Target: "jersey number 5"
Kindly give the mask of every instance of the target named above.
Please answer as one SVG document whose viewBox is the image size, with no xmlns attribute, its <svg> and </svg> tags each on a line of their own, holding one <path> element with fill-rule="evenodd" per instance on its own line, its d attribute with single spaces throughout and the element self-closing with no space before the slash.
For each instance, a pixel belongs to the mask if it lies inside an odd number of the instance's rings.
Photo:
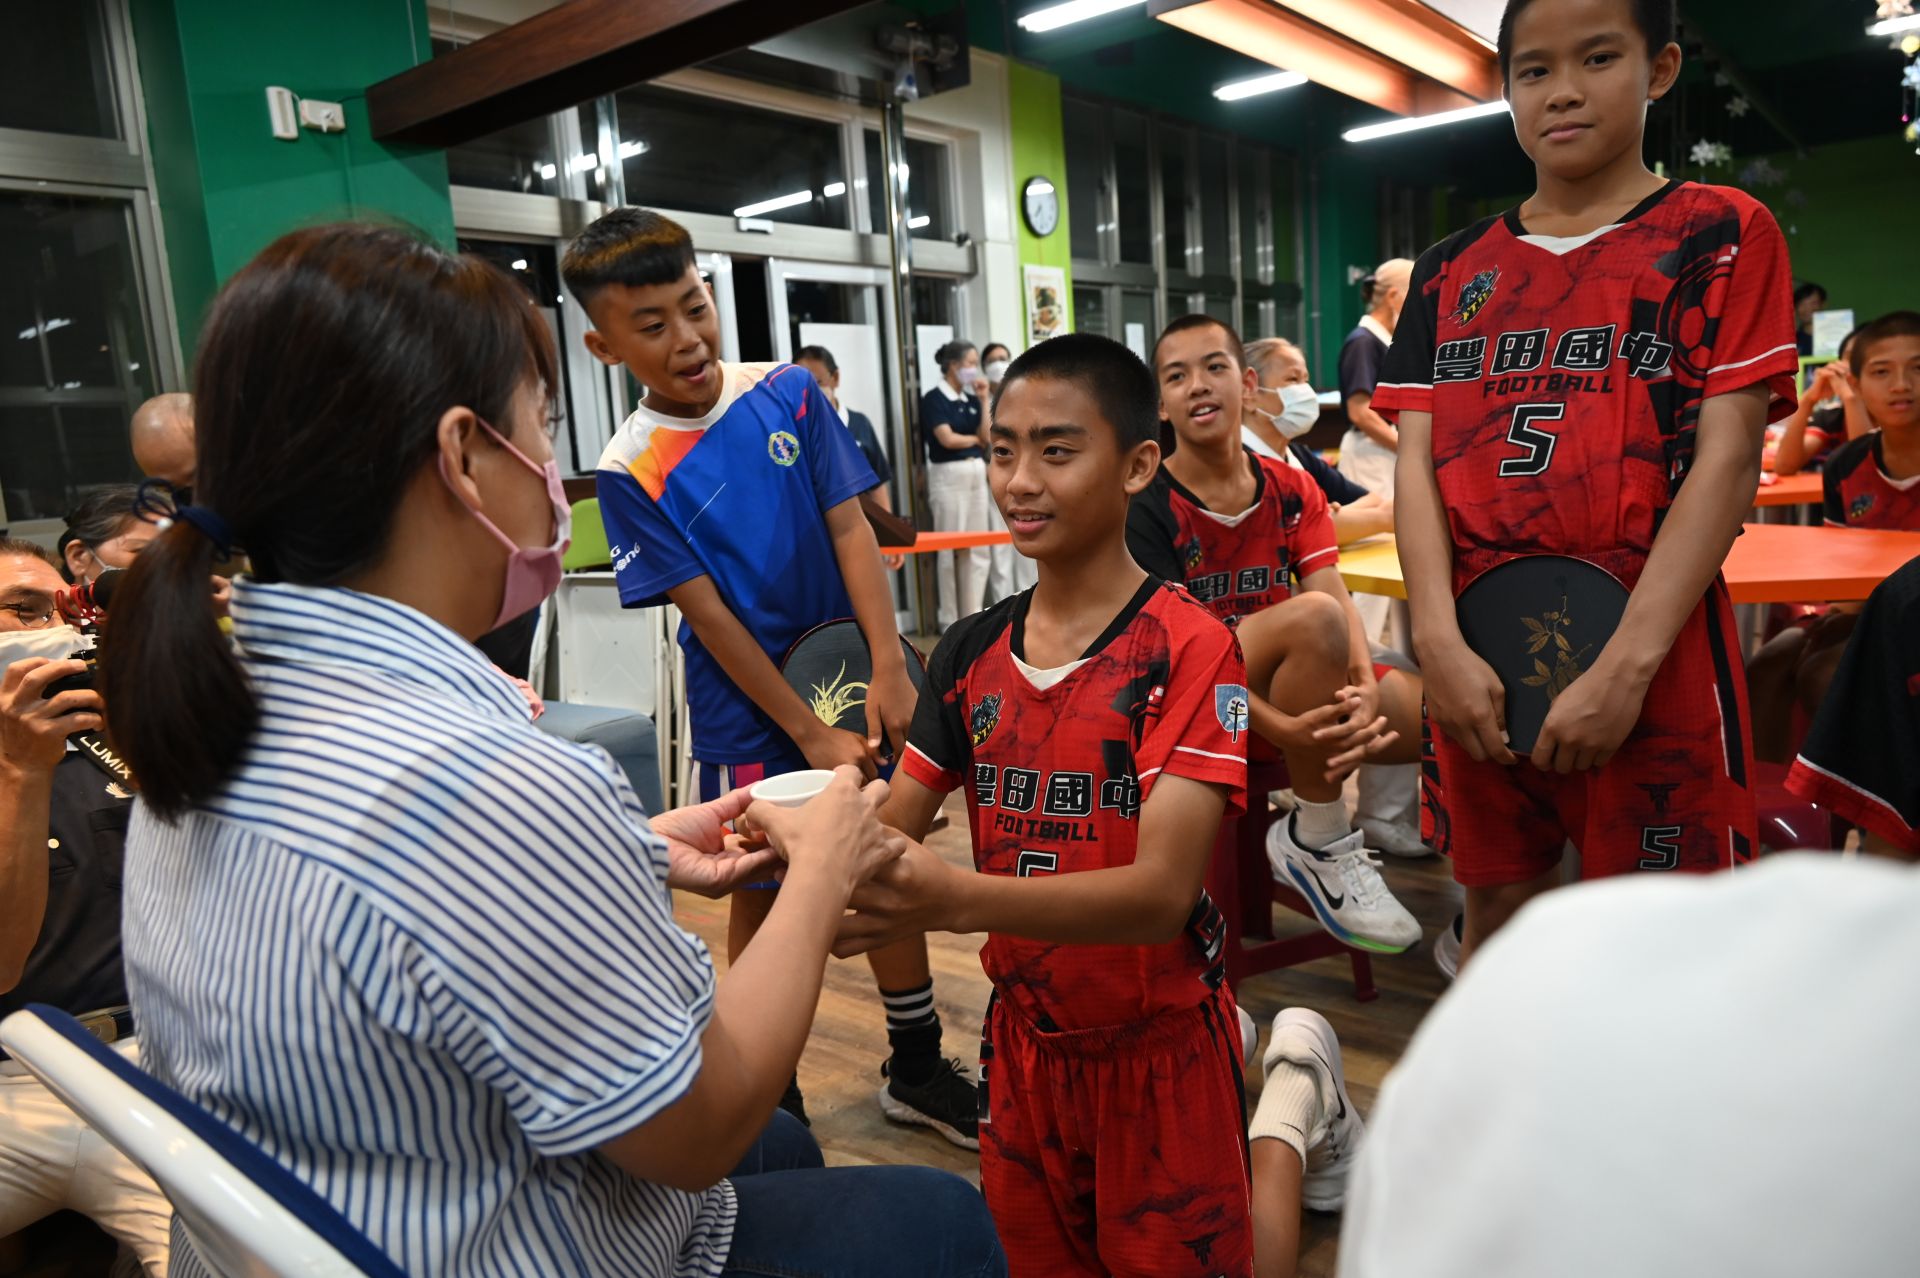
<svg viewBox="0 0 1920 1278">
<path fill-rule="evenodd" d="M 1564 417 L 1566 406 L 1562 404 L 1524 404 L 1516 406 L 1507 435 L 1507 440 L 1525 450 L 1524 455 L 1505 458 L 1499 462 L 1498 473 L 1501 477 L 1527 477 L 1543 474 L 1550 465 L 1557 440 L 1555 433 L 1540 428 L 1537 423 L 1557 421 Z"/>
</svg>

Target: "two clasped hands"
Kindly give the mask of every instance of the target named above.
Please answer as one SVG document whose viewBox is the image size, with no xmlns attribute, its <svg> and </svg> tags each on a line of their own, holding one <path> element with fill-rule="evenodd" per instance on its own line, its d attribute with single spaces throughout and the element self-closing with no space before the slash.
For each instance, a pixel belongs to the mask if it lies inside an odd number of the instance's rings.
<svg viewBox="0 0 1920 1278">
<path fill-rule="evenodd" d="M 890 794 L 886 781 L 863 782 L 858 768 L 841 766 L 828 788 L 799 808 L 752 801 L 745 787 L 707 803 L 671 810 L 651 819 L 652 829 L 666 841 L 669 853 L 668 886 L 716 899 L 745 884 L 778 876 L 785 892 L 839 901 L 843 916 L 831 951 L 838 957 L 847 958 L 932 928 L 932 910 L 943 875 L 958 873 L 928 849 L 882 823 L 879 815 Z"/>
</svg>

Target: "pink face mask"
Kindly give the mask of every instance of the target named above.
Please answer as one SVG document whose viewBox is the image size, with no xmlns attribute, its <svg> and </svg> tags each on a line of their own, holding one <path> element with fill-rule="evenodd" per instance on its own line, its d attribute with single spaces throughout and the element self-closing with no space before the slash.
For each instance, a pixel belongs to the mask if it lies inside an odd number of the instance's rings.
<svg viewBox="0 0 1920 1278">
<path fill-rule="evenodd" d="M 570 545 L 571 511 L 565 495 L 557 460 L 549 460 L 544 466 L 536 464 L 483 419 L 476 418 L 477 423 L 519 462 L 544 478 L 553 513 L 555 532 L 553 545 L 533 549 L 519 546 L 482 513 L 470 509 L 470 513 L 510 551 L 499 613 L 488 629 L 495 629 L 528 612 L 554 593 L 562 577 L 562 557 Z M 443 454 L 439 462 L 443 480 L 452 488 Z"/>
</svg>

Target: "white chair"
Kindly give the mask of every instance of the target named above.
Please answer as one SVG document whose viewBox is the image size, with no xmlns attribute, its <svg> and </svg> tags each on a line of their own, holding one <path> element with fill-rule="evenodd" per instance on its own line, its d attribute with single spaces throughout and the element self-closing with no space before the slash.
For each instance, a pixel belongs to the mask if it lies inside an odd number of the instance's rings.
<svg viewBox="0 0 1920 1278">
<path fill-rule="evenodd" d="M 66 1012 L 35 1003 L 0 1022 L 0 1045 L 129 1159 L 147 1171 L 171 1201 L 200 1258 L 215 1274 L 236 1278 L 404 1278 L 402 1270 L 317 1193 L 240 1134 L 106 1047 Z"/>
</svg>

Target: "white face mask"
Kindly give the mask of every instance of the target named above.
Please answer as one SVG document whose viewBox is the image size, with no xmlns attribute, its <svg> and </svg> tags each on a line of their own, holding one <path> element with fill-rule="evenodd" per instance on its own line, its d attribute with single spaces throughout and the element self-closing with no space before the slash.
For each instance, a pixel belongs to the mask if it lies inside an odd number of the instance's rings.
<svg viewBox="0 0 1920 1278">
<path fill-rule="evenodd" d="M 997 385 L 1004 379 L 1011 362 L 1003 360 L 997 360 L 984 366 L 983 373 L 990 384 Z"/>
<path fill-rule="evenodd" d="M 36 657 L 54 660 L 63 660 L 90 646 L 80 632 L 70 625 L 59 625 L 43 629 L 0 632 L 0 672 L 17 661 Z"/>
<path fill-rule="evenodd" d="M 1308 383 L 1297 383 L 1277 388 L 1263 388 L 1278 396 L 1283 407 L 1279 414 L 1270 413 L 1256 404 L 1252 406 L 1255 411 L 1268 418 L 1282 435 L 1289 440 L 1298 438 L 1309 432 L 1318 421 L 1320 409 L 1316 392 Z"/>
</svg>

